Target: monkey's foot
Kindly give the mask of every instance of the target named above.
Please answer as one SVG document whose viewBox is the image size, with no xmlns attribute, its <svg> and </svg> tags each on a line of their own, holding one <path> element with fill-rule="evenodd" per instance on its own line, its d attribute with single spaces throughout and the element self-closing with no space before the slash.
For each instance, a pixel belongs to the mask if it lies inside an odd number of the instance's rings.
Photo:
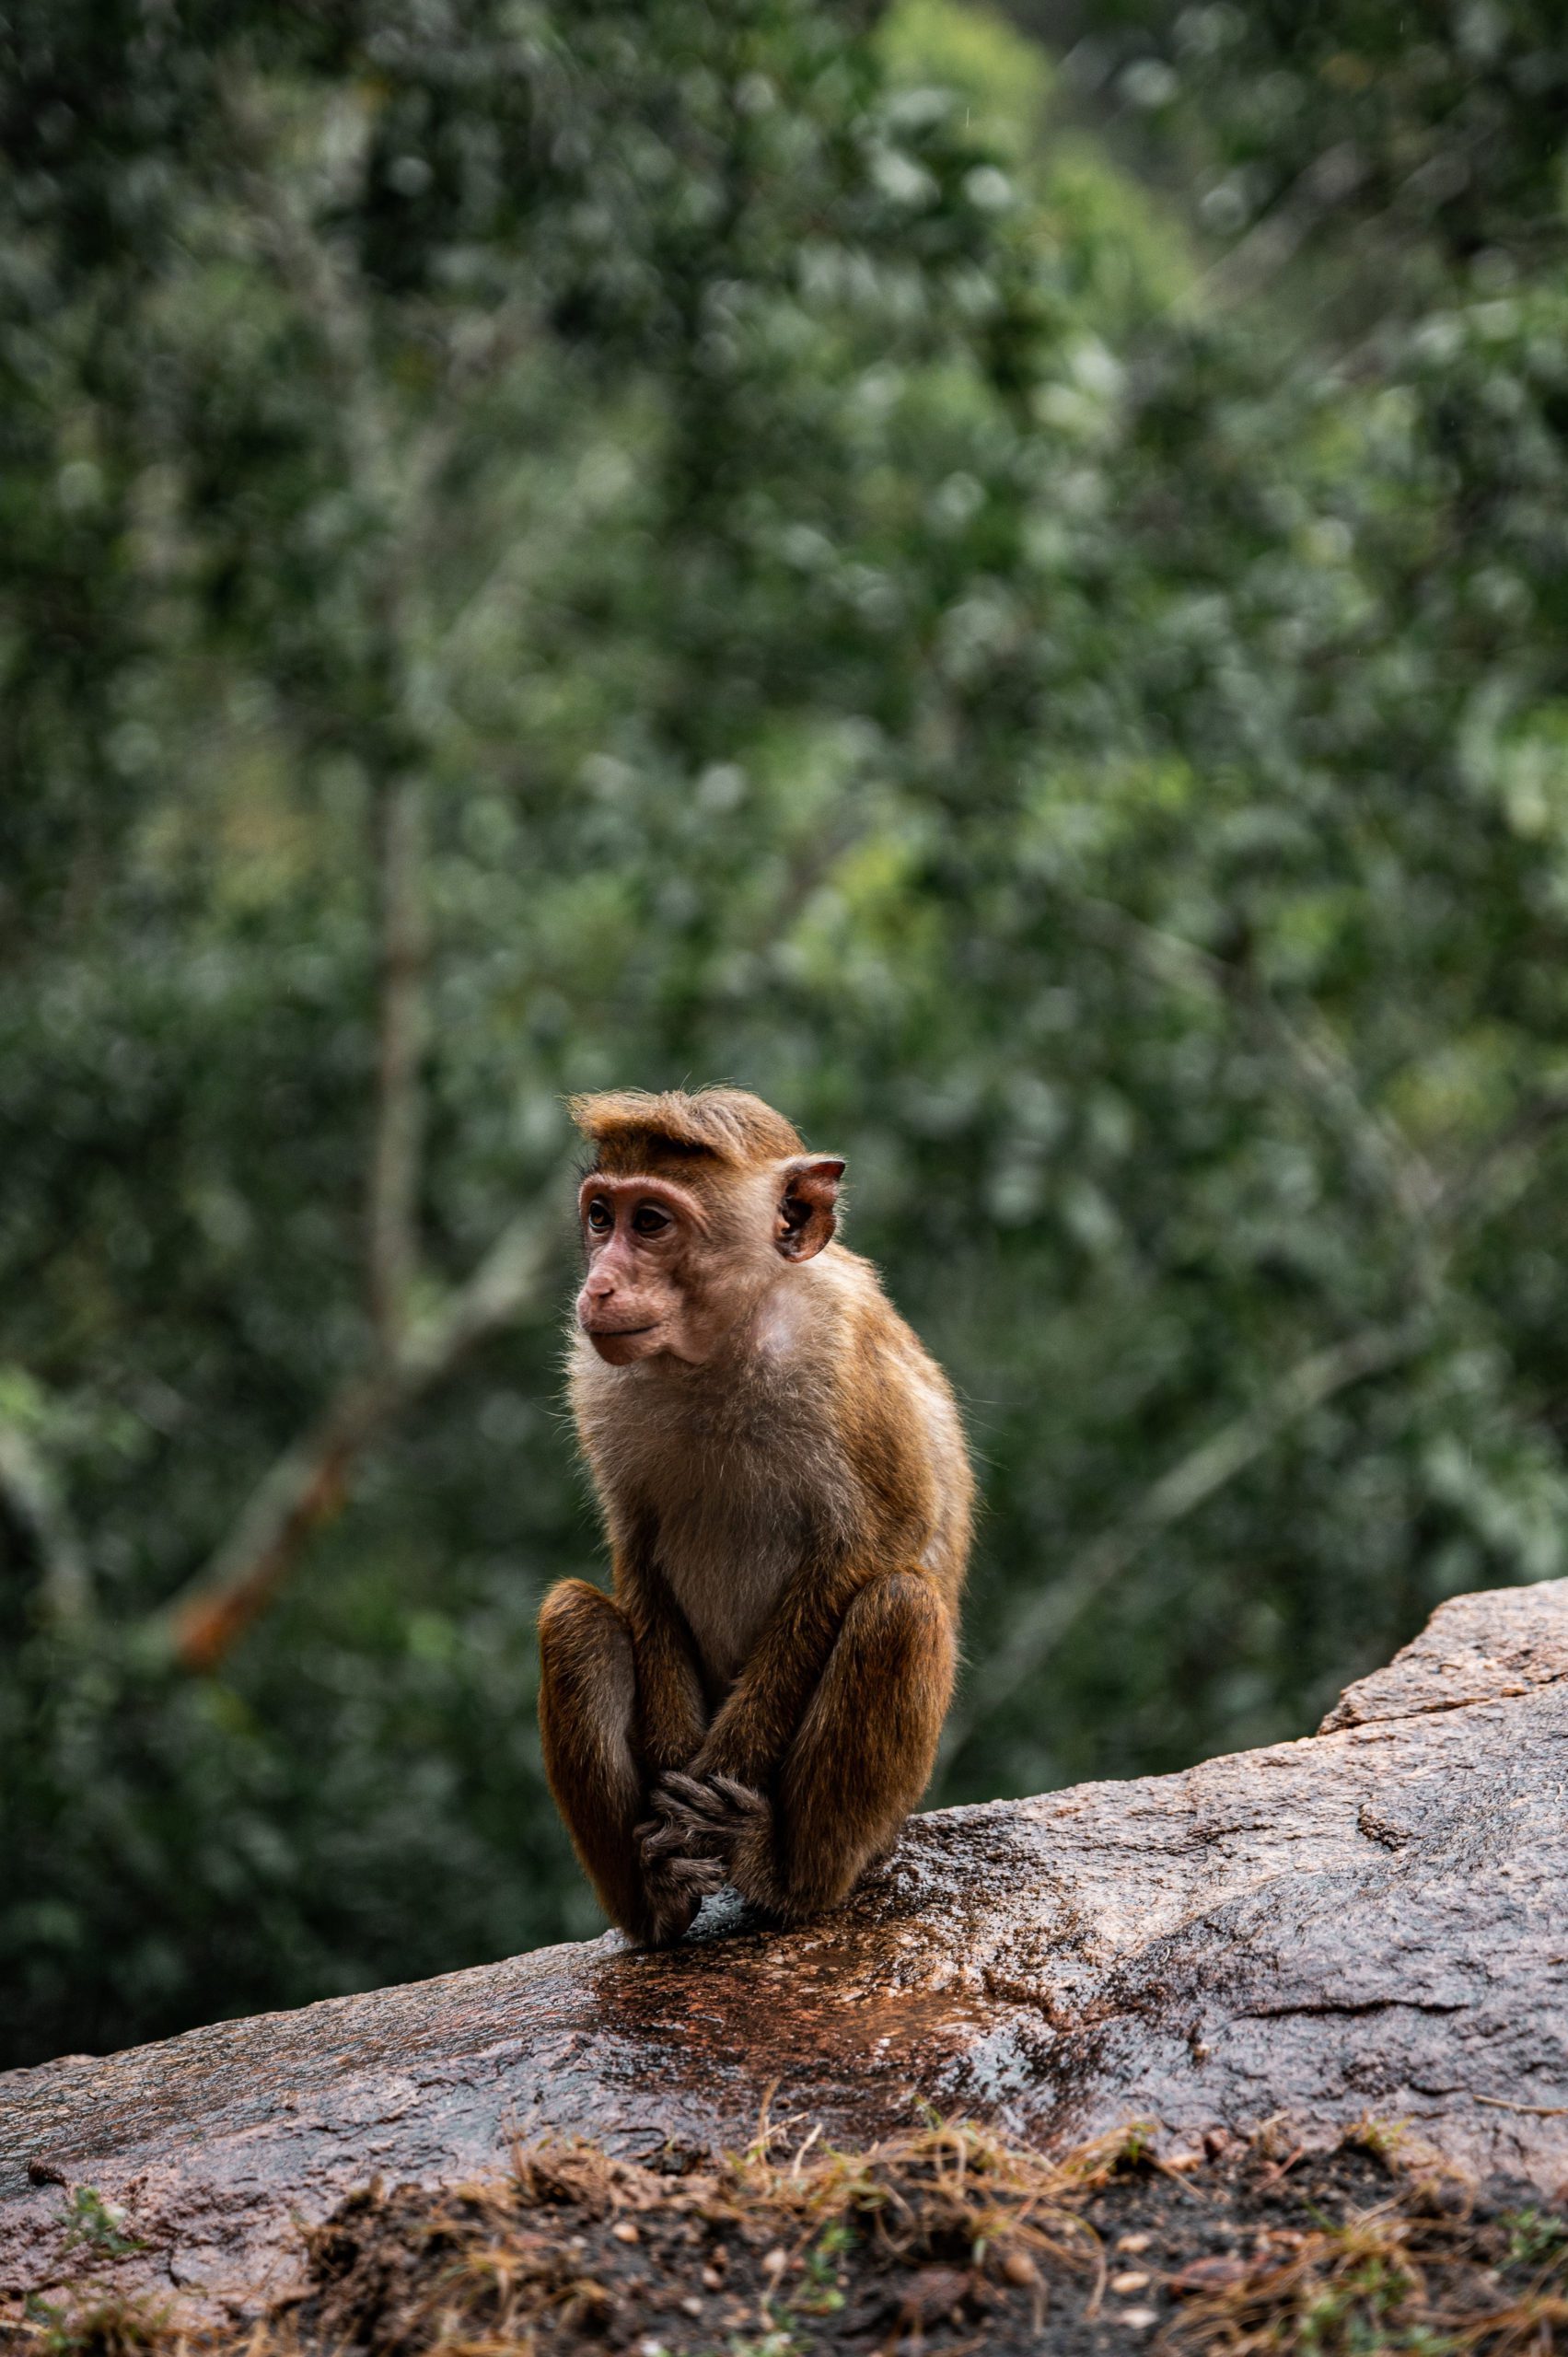
<svg viewBox="0 0 1568 2357">
<path fill-rule="evenodd" d="M 763 1795 L 724 1774 L 696 1775 L 670 1771 L 661 1777 L 652 1794 L 652 1805 L 668 1827 L 679 1831 L 683 1845 L 691 1855 L 727 1859 L 733 1845 L 746 1833 L 771 1825 L 772 1808 Z"/>
<path fill-rule="evenodd" d="M 685 1934 L 704 1899 L 723 1887 L 727 1875 L 723 1859 L 693 1852 L 680 1829 L 662 1816 L 639 1825 L 635 1834 L 649 1910 L 649 1945 L 672 1945 Z"/>
<path fill-rule="evenodd" d="M 780 1899 L 773 1808 L 765 1795 L 723 1773 L 694 1774 L 668 1771 L 660 1780 L 652 1795 L 653 1805 L 690 1855 L 720 1861 L 726 1877 L 745 1898 L 768 1910 L 777 1910 Z"/>
</svg>

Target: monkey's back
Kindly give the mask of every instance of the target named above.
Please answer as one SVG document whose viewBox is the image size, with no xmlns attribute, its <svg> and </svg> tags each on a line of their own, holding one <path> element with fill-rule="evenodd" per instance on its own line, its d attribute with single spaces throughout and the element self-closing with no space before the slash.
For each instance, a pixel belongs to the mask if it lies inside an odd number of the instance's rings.
<svg viewBox="0 0 1568 2357">
<path fill-rule="evenodd" d="M 867 1538 L 889 1568 L 914 1563 L 932 1576 L 955 1614 L 964 1579 L 972 1535 L 973 1478 L 957 1400 L 945 1373 L 890 1301 L 873 1263 L 834 1244 L 821 1258 L 842 1271 L 842 1338 L 834 1361 L 837 1411 L 834 1419 L 870 1514 Z"/>
</svg>

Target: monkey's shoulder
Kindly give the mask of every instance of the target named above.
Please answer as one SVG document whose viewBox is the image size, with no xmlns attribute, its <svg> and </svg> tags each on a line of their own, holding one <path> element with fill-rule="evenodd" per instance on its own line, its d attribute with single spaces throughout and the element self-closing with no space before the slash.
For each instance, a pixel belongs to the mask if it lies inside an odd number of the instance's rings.
<svg viewBox="0 0 1568 2357">
<path fill-rule="evenodd" d="M 839 1277 L 840 1361 L 856 1388 L 864 1378 L 889 1390 L 912 1389 L 941 1405 L 956 1434 L 959 1428 L 955 1393 L 942 1367 L 893 1303 L 874 1263 L 836 1245 L 821 1257 Z"/>
<path fill-rule="evenodd" d="M 960 1581 L 968 1547 L 973 1492 L 972 1474 L 957 1399 L 942 1368 L 889 1300 L 872 1264 L 845 1253 L 842 1260 L 852 1263 L 832 1367 L 833 1403 L 830 1419 L 848 1463 L 893 1552 L 910 1550 L 953 1582 Z"/>
</svg>

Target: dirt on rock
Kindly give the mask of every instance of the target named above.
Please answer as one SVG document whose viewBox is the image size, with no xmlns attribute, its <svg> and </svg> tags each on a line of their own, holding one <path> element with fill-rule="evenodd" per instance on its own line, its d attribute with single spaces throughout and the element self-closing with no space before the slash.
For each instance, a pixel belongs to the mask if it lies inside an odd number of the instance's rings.
<svg viewBox="0 0 1568 2357">
<path fill-rule="evenodd" d="M 583 2142 L 549 2142 L 518 2150 L 510 2176 L 452 2189 L 366 2187 L 307 2235 L 307 2285 L 259 2321 L 226 2331 L 180 2329 L 150 2301 L 94 2297 L 89 2232 L 84 2276 L 0 2337 L 6 2357 L 536 2357 L 622 2351 L 645 2357 L 967 2357 L 968 2352 L 1093 2357 L 1131 2351 L 1349 2357 L 1387 2351 L 1423 2357 L 1538 2357 L 1568 2347 L 1568 2212 L 1521 2181 L 1474 2185 L 1399 2136 L 1367 2124 L 1330 2153 L 1301 2154 L 1277 2128 L 1244 2145 L 1232 2140 L 1187 2169 L 1159 2164 L 1139 2129 L 1054 2159 L 1007 2145 L 975 2125 L 931 2123 L 860 2152 L 782 2151 L 770 2136 L 722 2165 L 656 2173 Z M 101 2211 L 96 2232 L 112 2240 L 122 2230 Z"/>
</svg>

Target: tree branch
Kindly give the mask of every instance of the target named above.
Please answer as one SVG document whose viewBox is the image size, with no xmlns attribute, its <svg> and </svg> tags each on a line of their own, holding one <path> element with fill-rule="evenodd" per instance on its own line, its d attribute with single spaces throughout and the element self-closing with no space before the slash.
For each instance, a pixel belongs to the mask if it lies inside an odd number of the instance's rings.
<svg viewBox="0 0 1568 2357">
<path fill-rule="evenodd" d="M 1426 1320 L 1414 1318 L 1401 1325 L 1369 1329 L 1298 1360 L 1249 1410 L 1191 1452 L 1149 1487 L 1129 1515 L 1096 1538 L 1045 1593 L 1032 1596 L 1012 1617 L 946 1731 L 943 1757 L 949 1760 L 963 1749 L 981 1718 L 1008 1700 L 1041 1666 L 1082 1611 L 1140 1557 L 1150 1542 L 1182 1520 L 1265 1453 L 1284 1432 L 1334 1395 L 1411 1355 L 1427 1337 Z"/>
<path fill-rule="evenodd" d="M 1344 141 L 1323 152 L 1302 172 L 1283 197 L 1203 277 L 1197 291 L 1201 299 L 1223 308 L 1255 296 L 1287 264 L 1319 225 L 1346 203 L 1370 179 L 1371 165 L 1352 141 Z"/>
<path fill-rule="evenodd" d="M 1071 900 L 1072 909 L 1106 940 L 1132 951 L 1149 970 L 1185 984 L 1249 1014 L 1284 1051 L 1304 1086 L 1339 1133 L 1353 1167 L 1374 1193 L 1386 1198 L 1418 1234 L 1443 1195 L 1443 1183 L 1430 1163 L 1387 1115 L 1366 1104 L 1353 1067 L 1320 1017 L 1303 1029 L 1250 973 L 1186 941 L 1151 926 L 1114 902 L 1085 894 Z"/>
<path fill-rule="evenodd" d="M 394 1358 L 407 1318 L 418 1264 L 418 1211 L 424 1127 L 421 1062 L 424 1045 L 424 978 L 427 949 L 422 892 L 422 807 L 417 781 L 407 776 L 384 782 L 377 790 L 373 812 L 380 935 L 376 1111 L 370 1158 L 366 1229 L 368 1306 L 372 1327 L 382 1358 Z"/>
<path fill-rule="evenodd" d="M 253 1491 L 230 1534 L 159 1622 L 162 1638 L 181 1666 L 196 1671 L 214 1668 L 270 1601 L 315 1530 L 334 1515 L 348 1495 L 359 1460 L 398 1415 L 446 1376 L 476 1343 L 526 1314 L 547 1307 L 563 1223 L 553 1208 L 570 1190 L 552 1180 L 548 1207 L 521 1215 L 509 1225 L 473 1274 L 435 1314 L 404 1329 L 389 1355 L 347 1380 L 308 1432 L 280 1456 Z"/>
<path fill-rule="evenodd" d="M 394 407 L 377 370 L 371 302 L 364 282 L 273 168 L 265 99 L 253 82 L 235 75 L 222 92 L 237 175 L 259 241 L 315 335 L 337 405 L 346 475 L 378 535 L 365 577 L 364 598 L 387 737 L 372 788 L 379 949 L 376 1101 L 366 1190 L 366 1286 L 376 1352 L 258 1483 L 226 1540 L 157 1624 L 177 1658 L 192 1669 L 215 1666 L 270 1601 L 310 1537 L 347 1496 L 359 1460 L 398 1414 L 447 1374 L 470 1346 L 540 1302 L 556 1248 L 552 1209 L 513 1222 L 470 1280 L 433 1314 L 411 1323 L 418 1261 L 418 1206 L 423 1142 L 424 978 L 428 947 L 422 887 L 423 815 L 418 763 L 425 735 L 413 712 L 409 682 L 421 648 L 430 638 L 418 586 L 420 554 L 434 516 L 436 484 L 452 445 L 451 413 L 399 430 Z M 452 353 L 448 378 L 453 396 L 517 349 L 528 319 L 514 303 Z"/>
<path fill-rule="evenodd" d="M 219 85 L 222 109 L 236 166 L 236 177 L 260 236 L 282 280 L 311 324 L 323 353 L 339 403 L 339 424 L 354 487 L 380 504 L 398 488 L 394 449 L 375 373 L 369 322 L 361 287 L 354 284 L 272 165 L 268 113 L 253 80 L 229 73 Z"/>
<path fill-rule="evenodd" d="M 1456 1229 L 1472 1208 L 1480 1204 L 1489 1215 L 1499 1208 L 1501 1199 L 1527 1184 L 1532 1165 L 1549 1136 L 1568 1119 L 1568 1090 L 1550 1089 L 1530 1099 L 1479 1150 L 1468 1167 L 1443 1186 L 1435 1207 L 1446 1226 Z"/>
</svg>

